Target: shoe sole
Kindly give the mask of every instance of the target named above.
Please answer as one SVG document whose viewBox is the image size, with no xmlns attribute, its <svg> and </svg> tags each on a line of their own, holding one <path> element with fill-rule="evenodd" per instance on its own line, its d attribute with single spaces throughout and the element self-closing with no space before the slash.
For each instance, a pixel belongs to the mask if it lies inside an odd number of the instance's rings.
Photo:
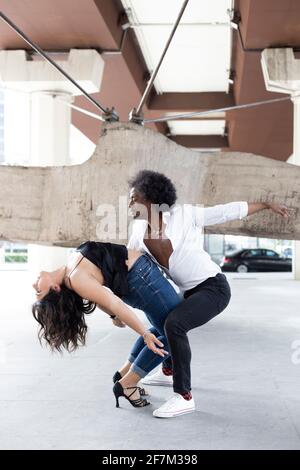
<svg viewBox="0 0 300 470">
<path fill-rule="evenodd" d="M 154 417 L 159 418 L 172 418 L 186 414 L 194 412 L 196 409 L 194 408 L 192 409 L 191 409 L 176 413 L 177 414 L 169 414 L 155 415 L 153 414 Z"/>
</svg>

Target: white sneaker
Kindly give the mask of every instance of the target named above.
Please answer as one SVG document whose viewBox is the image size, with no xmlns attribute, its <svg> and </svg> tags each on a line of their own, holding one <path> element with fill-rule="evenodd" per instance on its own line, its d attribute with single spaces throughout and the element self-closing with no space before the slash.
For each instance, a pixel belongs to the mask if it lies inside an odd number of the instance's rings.
<svg viewBox="0 0 300 470">
<path fill-rule="evenodd" d="M 173 376 L 168 376 L 164 374 L 163 373 L 161 367 L 160 369 L 151 375 L 148 375 L 141 380 L 141 383 L 145 385 L 168 386 L 173 386 Z"/>
<path fill-rule="evenodd" d="M 164 418 L 170 418 L 178 416 L 189 413 L 195 411 L 195 403 L 193 398 L 190 400 L 186 400 L 179 394 L 175 393 L 172 397 L 165 402 L 162 406 L 153 412 L 153 417 Z"/>
</svg>

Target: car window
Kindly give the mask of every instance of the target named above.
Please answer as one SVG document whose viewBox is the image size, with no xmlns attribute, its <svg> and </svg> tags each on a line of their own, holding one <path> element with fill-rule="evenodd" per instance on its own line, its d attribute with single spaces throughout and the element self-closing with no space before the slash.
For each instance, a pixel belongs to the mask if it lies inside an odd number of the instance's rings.
<svg viewBox="0 0 300 470">
<path fill-rule="evenodd" d="M 251 249 L 246 252 L 245 257 L 250 258 L 254 257 L 258 257 L 262 256 L 262 250 L 258 249 Z"/>
<path fill-rule="evenodd" d="M 279 256 L 277 253 L 271 250 L 266 250 L 266 256 L 269 257 L 278 258 Z"/>
</svg>

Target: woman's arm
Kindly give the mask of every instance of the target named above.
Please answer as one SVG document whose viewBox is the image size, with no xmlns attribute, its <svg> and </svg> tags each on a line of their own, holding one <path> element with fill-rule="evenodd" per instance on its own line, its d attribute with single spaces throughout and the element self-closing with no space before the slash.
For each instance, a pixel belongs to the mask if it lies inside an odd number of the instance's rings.
<svg viewBox="0 0 300 470">
<path fill-rule="evenodd" d="M 111 315 L 113 314 L 102 306 L 98 304 L 97 303 L 97 307 L 100 309 L 105 313 L 111 317 L 113 317 L 116 315 Z"/>
<path fill-rule="evenodd" d="M 149 349 L 163 357 L 169 354 L 168 352 L 156 347 L 157 344 L 161 349 L 164 345 L 151 333 L 147 330 L 143 324 L 134 313 L 122 300 L 100 284 L 94 277 L 84 274 L 83 274 L 72 277 L 72 284 L 75 291 L 83 298 L 96 303 L 102 310 L 118 317 L 123 322 L 143 337 Z"/>
<path fill-rule="evenodd" d="M 122 328 L 126 327 L 125 323 L 120 320 L 116 315 L 112 315 L 110 311 L 106 310 L 105 308 L 98 304 L 97 303 L 97 307 L 102 311 L 108 315 L 109 315 L 112 320 L 113 324 L 118 327 Z"/>
</svg>

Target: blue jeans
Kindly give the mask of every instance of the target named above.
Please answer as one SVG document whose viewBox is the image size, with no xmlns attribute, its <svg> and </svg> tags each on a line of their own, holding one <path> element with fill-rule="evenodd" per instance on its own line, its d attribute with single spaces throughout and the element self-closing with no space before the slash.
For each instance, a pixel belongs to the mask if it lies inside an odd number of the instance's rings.
<svg viewBox="0 0 300 470">
<path fill-rule="evenodd" d="M 164 350 L 169 351 L 168 345 L 164 330 L 165 321 L 168 315 L 182 300 L 175 290 L 161 272 L 157 266 L 147 254 L 144 254 L 136 261 L 128 273 L 128 281 L 129 293 L 121 299 L 132 307 L 140 309 L 144 312 L 152 326 L 150 330 L 164 345 Z M 136 341 L 133 346 L 128 360 L 132 363 L 131 369 L 141 377 L 145 377 L 148 373 L 166 359 L 154 353 L 145 345 L 142 337 L 139 337 Z"/>
</svg>

